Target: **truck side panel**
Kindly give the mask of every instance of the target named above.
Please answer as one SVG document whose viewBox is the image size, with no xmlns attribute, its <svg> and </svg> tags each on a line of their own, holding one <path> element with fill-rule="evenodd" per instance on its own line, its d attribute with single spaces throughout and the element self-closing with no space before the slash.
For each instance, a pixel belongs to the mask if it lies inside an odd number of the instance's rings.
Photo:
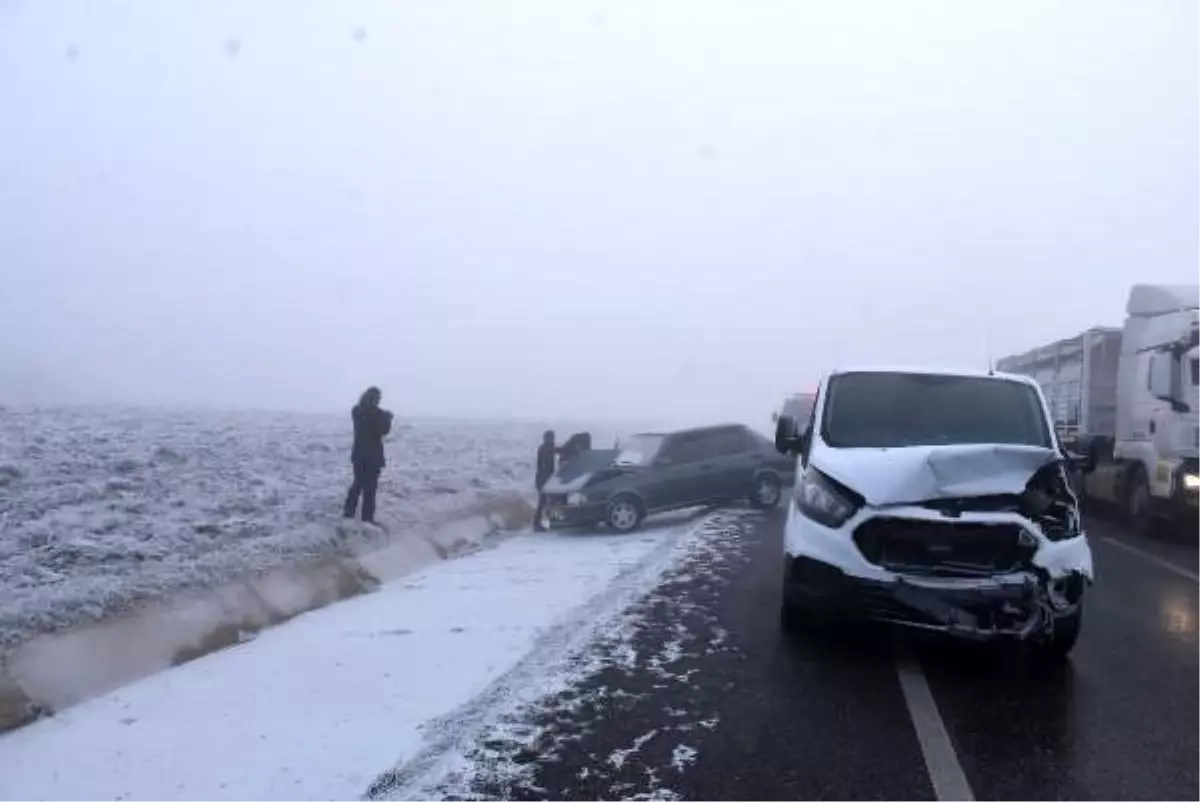
<svg viewBox="0 0 1200 802">
<path fill-rule="evenodd" d="M 1081 437 L 1113 437 L 1115 433 L 1117 398 L 1117 374 L 1122 330 L 1108 327 L 1096 327 L 1071 338 L 1057 341 L 1023 353 L 1006 357 L 995 363 L 998 370 L 1032 377 L 1037 381 L 1045 396 L 1060 437 L 1069 448 Z"/>
<path fill-rule="evenodd" d="M 1096 332 L 1086 338 L 1085 369 L 1086 377 L 1081 428 L 1086 436 L 1115 437 L 1117 416 L 1118 370 L 1122 337 L 1119 330 Z"/>
</svg>

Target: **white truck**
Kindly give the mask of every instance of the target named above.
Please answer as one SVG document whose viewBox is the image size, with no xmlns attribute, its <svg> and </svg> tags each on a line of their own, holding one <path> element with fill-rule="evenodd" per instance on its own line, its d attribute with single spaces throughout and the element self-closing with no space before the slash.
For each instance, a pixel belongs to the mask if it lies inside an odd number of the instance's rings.
<svg viewBox="0 0 1200 802">
<path fill-rule="evenodd" d="M 1087 457 L 1079 488 L 1085 497 L 1119 506 L 1132 529 L 1144 535 L 1157 520 L 1190 521 L 1193 533 L 1197 531 L 1198 461 L 1200 454 L 1200 359 L 1198 327 L 1200 285 L 1137 284 L 1129 292 L 1124 327 L 1094 327 L 1075 336 L 996 361 L 997 371 L 1033 377 L 1041 386 L 1064 446 Z"/>
</svg>

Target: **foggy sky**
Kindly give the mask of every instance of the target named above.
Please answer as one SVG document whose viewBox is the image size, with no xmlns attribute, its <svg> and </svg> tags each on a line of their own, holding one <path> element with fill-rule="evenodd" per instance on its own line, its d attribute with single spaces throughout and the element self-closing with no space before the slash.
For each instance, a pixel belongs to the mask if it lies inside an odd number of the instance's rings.
<svg viewBox="0 0 1200 802">
<path fill-rule="evenodd" d="M 246 2 L 0 0 L 0 401 L 122 402 L 344 411 L 371 382 L 400 415 L 764 420 L 787 393 L 809 388 L 831 366 L 895 362 L 983 367 L 988 359 L 1101 324 L 1120 324 L 1130 283 L 1198 279 L 1198 5 L 1193 1 L 965 2 L 558 2 Z"/>
</svg>

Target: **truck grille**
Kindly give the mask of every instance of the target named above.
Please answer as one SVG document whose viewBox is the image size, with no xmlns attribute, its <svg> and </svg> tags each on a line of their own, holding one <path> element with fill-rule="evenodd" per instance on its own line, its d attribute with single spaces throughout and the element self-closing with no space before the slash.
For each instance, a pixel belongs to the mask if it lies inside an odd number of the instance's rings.
<svg viewBox="0 0 1200 802">
<path fill-rule="evenodd" d="M 1036 550 L 1033 541 L 1023 542 L 1021 527 L 1012 524 L 996 525 L 973 523 L 952 523 L 892 518 L 873 518 L 856 527 L 853 536 L 854 543 L 869 562 L 897 573 L 955 575 L 973 575 L 1011 571 L 1025 565 Z"/>
</svg>

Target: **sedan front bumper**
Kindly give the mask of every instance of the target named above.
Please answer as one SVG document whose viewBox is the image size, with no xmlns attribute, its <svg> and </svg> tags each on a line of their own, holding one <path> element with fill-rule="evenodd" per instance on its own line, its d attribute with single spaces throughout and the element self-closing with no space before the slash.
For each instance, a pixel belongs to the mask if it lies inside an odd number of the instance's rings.
<svg viewBox="0 0 1200 802">
<path fill-rule="evenodd" d="M 546 517 L 550 528 L 565 528 L 595 526 L 605 521 L 607 508 L 605 504 L 587 504 L 581 505 L 559 504 L 547 504 L 546 511 Z"/>
</svg>

